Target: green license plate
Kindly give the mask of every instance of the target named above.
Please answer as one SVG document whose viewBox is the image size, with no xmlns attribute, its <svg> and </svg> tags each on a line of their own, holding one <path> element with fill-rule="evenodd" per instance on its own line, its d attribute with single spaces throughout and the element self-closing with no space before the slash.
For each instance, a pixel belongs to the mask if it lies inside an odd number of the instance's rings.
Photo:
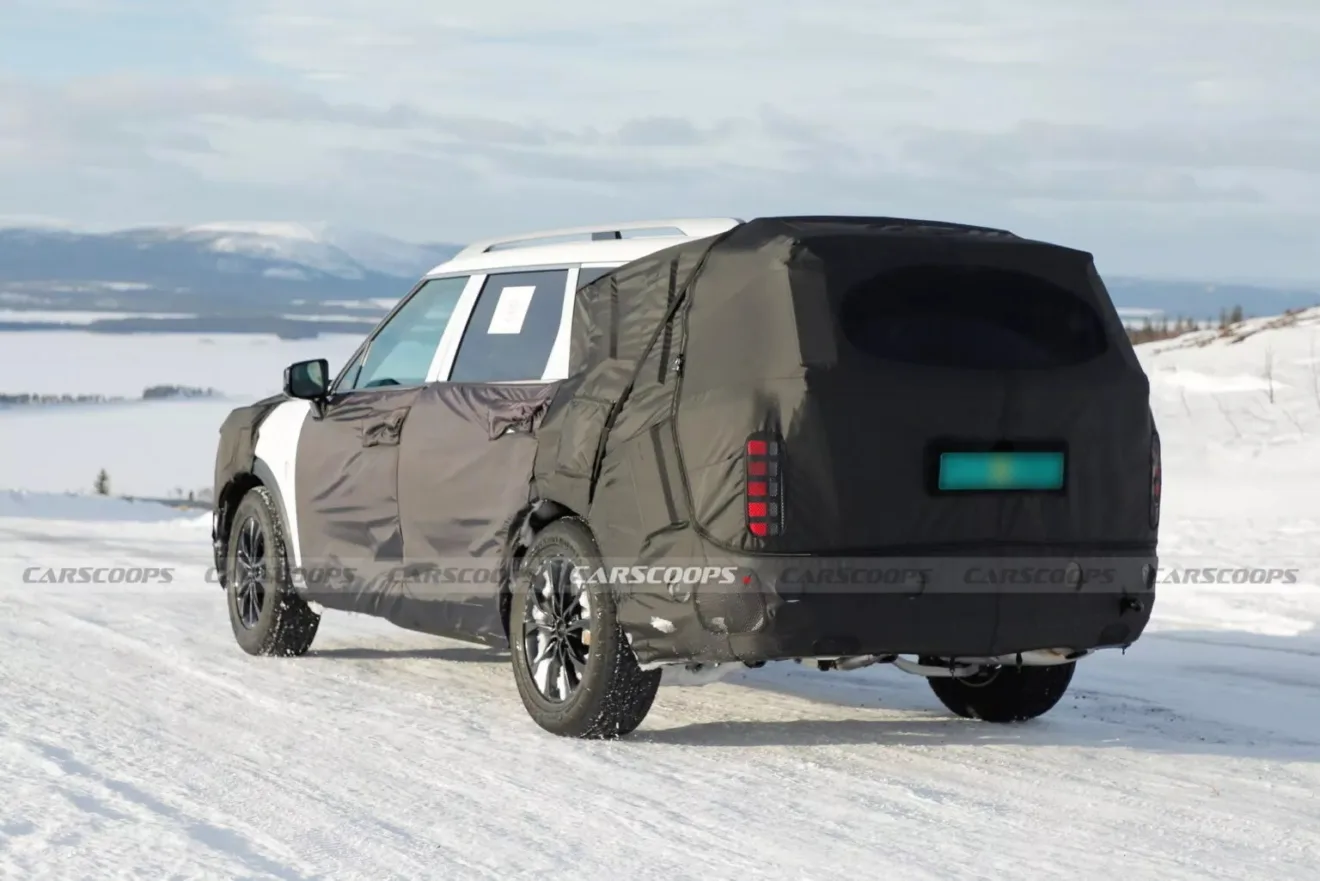
<svg viewBox="0 0 1320 881">
<path fill-rule="evenodd" d="M 937 487 L 940 492 L 981 491 L 1062 491 L 1065 480 L 1065 454 L 1061 451 L 1027 452 L 940 452 Z"/>
</svg>

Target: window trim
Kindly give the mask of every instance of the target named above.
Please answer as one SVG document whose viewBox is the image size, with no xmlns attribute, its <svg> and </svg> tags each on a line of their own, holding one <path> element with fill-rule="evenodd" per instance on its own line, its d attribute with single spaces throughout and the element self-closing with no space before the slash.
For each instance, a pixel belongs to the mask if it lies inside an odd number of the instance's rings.
<svg viewBox="0 0 1320 881">
<path fill-rule="evenodd" d="M 431 276 L 426 280 L 461 277 L 467 275 L 467 280 L 439 342 L 427 373 L 426 384 L 447 381 L 458 351 L 459 344 L 468 326 L 480 292 L 486 282 L 487 274 L 483 272 L 470 272 Z"/>
<path fill-rule="evenodd" d="M 576 300 L 577 282 L 580 266 L 572 266 L 567 269 L 560 322 L 547 362 L 539 381 L 544 383 L 566 379 L 568 374 L 572 319 Z"/>
<path fill-rule="evenodd" d="M 360 368 L 359 359 L 364 363 L 370 340 L 364 340 L 358 347 L 347 361 L 329 387 L 329 396 L 336 396 L 345 395 L 357 391 L 362 391 L 357 389 L 341 389 L 340 385 L 347 380 L 350 372 L 356 363 Z"/>
</svg>

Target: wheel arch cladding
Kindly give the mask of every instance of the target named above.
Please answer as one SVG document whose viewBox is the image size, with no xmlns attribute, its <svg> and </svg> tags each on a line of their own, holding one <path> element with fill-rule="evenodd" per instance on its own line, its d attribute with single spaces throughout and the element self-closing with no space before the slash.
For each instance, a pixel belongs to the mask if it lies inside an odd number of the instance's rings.
<svg viewBox="0 0 1320 881">
<path fill-rule="evenodd" d="M 259 425 L 276 407 L 289 399 L 282 394 L 267 398 L 250 405 L 232 410 L 220 427 L 216 456 L 213 489 L 212 530 L 213 555 L 218 579 L 222 588 L 226 587 L 224 562 L 227 552 L 228 533 L 233 511 L 246 493 L 257 486 L 266 485 L 269 490 L 273 481 L 264 482 L 259 476 L 258 460 L 255 455 L 255 447 Z"/>
<path fill-rule="evenodd" d="M 567 517 L 574 517 L 585 522 L 581 515 L 560 502 L 547 499 L 535 499 L 514 515 L 508 525 L 502 560 L 504 575 L 498 600 L 498 609 L 506 640 L 511 638 L 510 622 L 513 580 L 523 559 L 539 533 L 552 524 Z"/>
</svg>

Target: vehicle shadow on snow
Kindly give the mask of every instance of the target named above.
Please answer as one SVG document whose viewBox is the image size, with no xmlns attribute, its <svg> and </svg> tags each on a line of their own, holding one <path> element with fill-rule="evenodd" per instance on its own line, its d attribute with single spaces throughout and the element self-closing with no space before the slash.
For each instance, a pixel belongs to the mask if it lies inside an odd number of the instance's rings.
<svg viewBox="0 0 1320 881">
<path fill-rule="evenodd" d="M 1107 652 L 1079 663 L 1069 692 L 1047 716 L 1029 722 L 1005 725 L 965 720 L 948 714 L 922 679 L 880 666 L 850 673 L 824 672 L 789 663 L 733 675 L 727 682 L 770 693 L 761 707 L 767 718 L 701 722 L 664 728 L 645 725 L 630 738 L 641 743 L 720 747 L 829 745 L 932 746 L 997 745 L 1112 748 L 1167 754 L 1210 754 L 1243 758 L 1320 763 L 1320 631 L 1314 629 L 1297 637 L 1276 637 L 1228 631 L 1150 633 L 1125 655 Z M 824 718 L 810 719 L 811 708 L 791 702 L 794 697 L 820 704 Z M 837 719 L 840 707 L 856 708 L 855 718 Z M 741 705 L 736 715 L 749 715 Z"/>
</svg>

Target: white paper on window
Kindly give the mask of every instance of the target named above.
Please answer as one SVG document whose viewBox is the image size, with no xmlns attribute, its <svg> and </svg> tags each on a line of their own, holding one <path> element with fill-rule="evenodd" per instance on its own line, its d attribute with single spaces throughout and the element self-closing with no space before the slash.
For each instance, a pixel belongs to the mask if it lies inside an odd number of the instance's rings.
<svg viewBox="0 0 1320 881">
<path fill-rule="evenodd" d="M 535 286 L 512 286 L 503 288 L 493 311 L 489 327 L 487 333 L 493 335 L 516 335 L 520 333 L 530 306 L 532 298 L 536 290 Z"/>
</svg>

